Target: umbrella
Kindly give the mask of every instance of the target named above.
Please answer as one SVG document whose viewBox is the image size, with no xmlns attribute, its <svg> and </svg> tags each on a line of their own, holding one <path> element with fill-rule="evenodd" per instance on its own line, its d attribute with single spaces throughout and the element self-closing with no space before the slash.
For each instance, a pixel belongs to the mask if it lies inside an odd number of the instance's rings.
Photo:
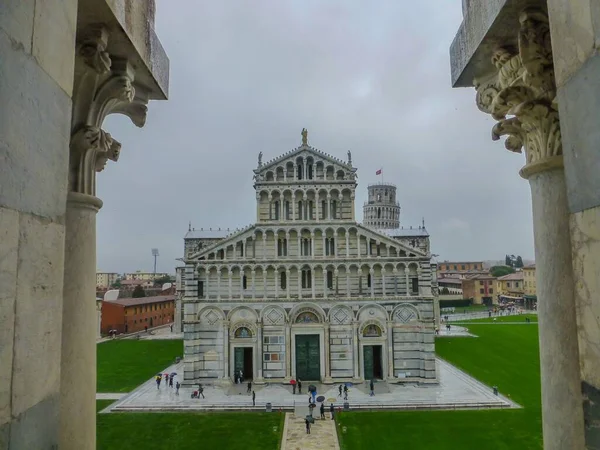
<svg viewBox="0 0 600 450">
<path fill-rule="evenodd" d="M 315 399 L 319 402 L 323 402 L 325 399 L 325 397 L 324 396 L 320 396 Z"/>
<path fill-rule="evenodd" d="M 354 384 L 350 382 L 346 382 L 345 385 L 345 386 L 350 387 L 354 386 L 352 385 Z"/>
<path fill-rule="evenodd" d="M 173 376 L 177 375 L 177 372 L 173 372 L 169 375 Z"/>
<path fill-rule="evenodd" d="M 295 385 L 297 383 L 295 379 L 291 379 L 293 380 L 290 380 L 290 384 L 293 385 Z"/>
<path fill-rule="evenodd" d="M 327 402 L 332 403 L 336 402 L 338 400 L 335 398 L 329 398 L 328 397 Z"/>
</svg>

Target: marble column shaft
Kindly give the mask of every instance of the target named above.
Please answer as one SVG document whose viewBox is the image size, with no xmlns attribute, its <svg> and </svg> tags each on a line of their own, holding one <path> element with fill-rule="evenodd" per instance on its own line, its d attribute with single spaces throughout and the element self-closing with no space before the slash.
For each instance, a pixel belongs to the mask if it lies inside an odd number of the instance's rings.
<svg viewBox="0 0 600 450">
<path fill-rule="evenodd" d="M 65 255 L 63 301 L 62 347 L 61 355 L 60 450 L 96 450 L 96 340 L 95 336 L 96 314 L 95 300 L 96 296 L 96 216 L 103 202 L 94 196 L 71 192 L 68 194 L 65 229 Z"/>
</svg>

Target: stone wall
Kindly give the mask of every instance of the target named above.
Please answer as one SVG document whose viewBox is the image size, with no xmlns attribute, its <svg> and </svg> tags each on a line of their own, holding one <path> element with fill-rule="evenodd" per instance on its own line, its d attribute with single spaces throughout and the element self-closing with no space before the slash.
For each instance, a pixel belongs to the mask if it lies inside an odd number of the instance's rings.
<svg viewBox="0 0 600 450">
<path fill-rule="evenodd" d="M 0 448 L 54 449 L 58 444 L 59 387 L 60 374 L 65 220 L 72 92 L 77 5 L 77 0 L 50 0 L 43 2 L 32 0 L 5 0 L 0 8 L 0 153 L 0 253 L 0 377 Z"/>
</svg>

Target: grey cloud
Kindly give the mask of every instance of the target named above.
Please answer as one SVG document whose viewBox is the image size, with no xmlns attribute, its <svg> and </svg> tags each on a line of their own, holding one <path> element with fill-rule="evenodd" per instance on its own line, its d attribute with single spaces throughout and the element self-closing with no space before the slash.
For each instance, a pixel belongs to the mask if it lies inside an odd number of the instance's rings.
<svg viewBox="0 0 600 450">
<path fill-rule="evenodd" d="M 448 49 L 461 20 L 461 0 L 432 0 L 427 2 L 271 1 L 198 2 L 191 0 L 158 0 L 157 31 L 171 60 L 171 100 L 151 103 L 146 127 L 138 130 L 123 117 L 109 117 L 105 126 L 123 145 L 121 159 L 98 176 L 98 191 L 105 204 L 98 217 L 98 267 L 103 270 L 126 271 L 152 268 L 151 247 L 160 248 L 159 270 L 172 271 L 182 251 L 182 239 L 190 219 L 195 227 L 236 227 L 254 222 L 255 208 L 251 174 L 261 150 L 266 161 L 300 144 L 300 129 L 308 127 L 310 144 L 343 159 L 350 148 L 358 171 L 357 211 L 359 221 L 368 183 L 378 181 L 374 171 L 383 166 L 385 180 L 397 184 L 403 224 L 418 226 L 424 216 L 432 238 L 433 251 L 448 259 L 492 259 L 511 253 L 533 257 L 529 185 L 517 175 L 524 158 L 506 151 L 501 143 L 491 141 L 492 120 L 476 109 L 473 89 L 454 90 L 450 86 Z"/>
</svg>

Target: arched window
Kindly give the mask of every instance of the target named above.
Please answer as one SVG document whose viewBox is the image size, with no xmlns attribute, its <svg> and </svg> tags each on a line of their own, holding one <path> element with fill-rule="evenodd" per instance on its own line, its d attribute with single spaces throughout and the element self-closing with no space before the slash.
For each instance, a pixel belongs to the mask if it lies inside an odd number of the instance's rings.
<svg viewBox="0 0 600 450">
<path fill-rule="evenodd" d="M 328 289 L 333 289 L 333 283 L 334 275 L 333 271 L 329 270 L 327 272 L 327 285 Z"/>
<path fill-rule="evenodd" d="M 243 257 L 244 255 L 244 247 L 243 243 L 240 243 L 240 257 Z"/>
<path fill-rule="evenodd" d="M 243 276 L 242 281 L 242 286 L 245 291 L 247 288 L 247 278 L 244 274 Z"/>
<path fill-rule="evenodd" d="M 381 208 L 378 208 L 377 213 L 377 217 L 378 219 L 381 218 Z"/>
<path fill-rule="evenodd" d="M 290 202 L 286 200 L 284 204 L 285 214 L 285 219 L 290 221 L 291 217 Z"/>
<path fill-rule="evenodd" d="M 313 166 L 314 165 L 310 164 L 306 167 L 308 167 L 308 179 L 313 179 Z"/>
<path fill-rule="evenodd" d="M 311 239 L 307 238 L 306 238 L 302 240 L 303 247 L 302 245 L 302 252 L 303 252 L 302 256 L 310 256 L 311 254 Z"/>
<path fill-rule="evenodd" d="M 313 208 L 313 202 L 311 199 L 308 203 L 308 218 L 309 220 L 313 220 L 314 219 Z"/>
<path fill-rule="evenodd" d="M 309 269 L 303 269 L 302 272 L 302 281 L 301 279 L 303 289 L 310 289 L 312 286 L 312 281 L 311 270 Z"/>
<path fill-rule="evenodd" d="M 246 327 L 241 327 L 235 330 L 235 337 L 238 338 L 251 338 L 252 336 L 252 334 L 250 330 Z"/>
<path fill-rule="evenodd" d="M 279 220 L 280 218 L 280 203 L 278 200 L 274 202 L 274 218 L 275 220 Z"/>
<path fill-rule="evenodd" d="M 302 214 L 303 208 L 302 209 L 303 203 L 304 202 L 300 201 L 298 203 L 298 220 L 302 220 L 303 216 L 303 212 Z"/>
<path fill-rule="evenodd" d="M 303 178 L 303 166 L 302 164 L 298 164 L 297 167 L 297 178 L 298 180 L 302 180 Z"/>
<path fill-rule="evenodd" d="M 367 277 L 367 287 L 371 288 L 372 279 L 371 274 L 368 274 Z"/>
<path fill-rule="evenodd" d="M 322 202 L 321 208 L 322 214 L 322 218 L 324 221 L 327 217 L 327 203 L 324 199 Z"/>
<path fill-rule="evenodd" d="M 332 219 L 337 219 L 337 202 L 338 201 L 334 200 L 332 202 Z"/>
<path fill-rule="evenodd" d="M 287 277 L 286 272 L 282 271 L 280 274 L 280 288 L 285 290 L 287 287 Z"/>
<path fill-rule="evenodd" d="M 295 322 L 298 323 L 315 323 L 319 322 L 319 320 L 316 314 L 312 312 L 308 311 L 305 311 L 298 315 Z"/>
<path fill-rule="evenodd" d="M 282 239 L 278 239 L 277 244 L 277 252 L 278 256 L 287 256 L 287 240 L 288 239 L 284 238 Z"/>
</svg>

